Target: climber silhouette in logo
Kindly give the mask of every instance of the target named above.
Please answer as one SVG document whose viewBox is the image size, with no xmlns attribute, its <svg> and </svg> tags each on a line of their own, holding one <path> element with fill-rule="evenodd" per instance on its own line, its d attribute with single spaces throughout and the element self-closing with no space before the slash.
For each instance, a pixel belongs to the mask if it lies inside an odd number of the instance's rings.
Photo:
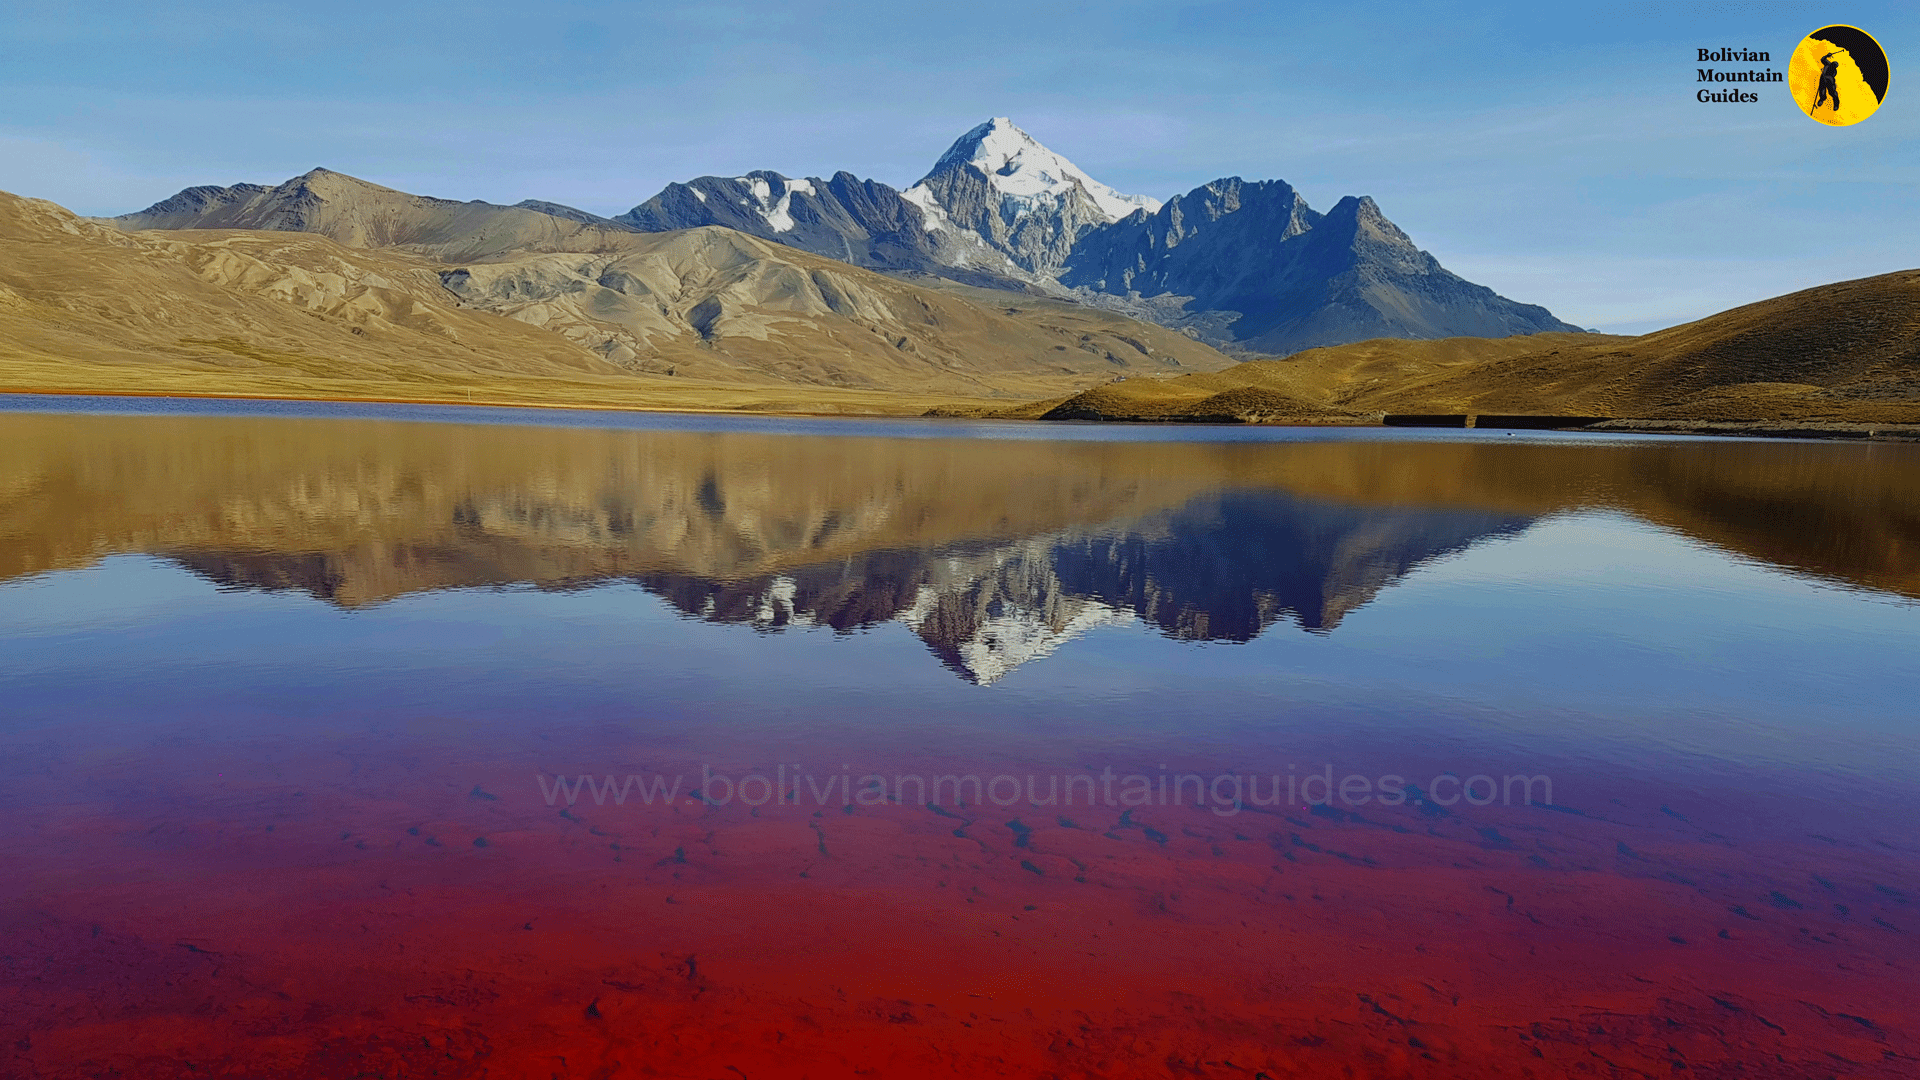
<svg viewBox="0 0 1920 1080">
<path fill-rule="evenodd" d="M 1837 87 L 1837 75 L 1840 63 L 1832 58 L 1843 50 L 1836 50 L 1823 55 L 1820 61 L 1822 69 L 1818 84 L 1818 93 L 1812 109 L 1816 110 L 1831 97 L 1834 111 L 1838 112 L 1840 105 Z"/>
</svg>

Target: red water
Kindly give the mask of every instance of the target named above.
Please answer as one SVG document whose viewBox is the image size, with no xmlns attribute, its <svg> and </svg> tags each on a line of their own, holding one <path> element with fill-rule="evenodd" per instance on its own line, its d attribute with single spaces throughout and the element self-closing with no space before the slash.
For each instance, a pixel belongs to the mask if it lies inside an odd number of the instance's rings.
<svg viewBox="0 0 1920 1080">
<path fill-rule="evenodd" d="M 1227 818 L 1192 806 L 1033 808 L 818 807 L 673 804 L 546 805 L 526 764 L 531 746 L 554 747 L 561 725 L 504 735 L 449 722 L 375 734 L 336 729 L 225 741 L 170 727 L 147 739 L 103 728 L 12 735 L 0 848 L 12 854 L 0 895 L 0 1073 L 10 1077 L 1359 1077 L 1912 1077 L 1920 1074 L 1914 1022 L 1920 943 L 1920 875 L 1893 802 L 1856 793 L 1856 806 L 1707 778 L 1678 786 L 1612 777 L 1602 799 L 1563 772 L 1579 812 L 1519 807 L 1251 809 Z M 575 731 L 568 759 L 637 752 L 629 733 Z M 840 750 L 935 769 L 959 760 L 909 760 L 900 746 L 846 743 Z"/>
</svg>

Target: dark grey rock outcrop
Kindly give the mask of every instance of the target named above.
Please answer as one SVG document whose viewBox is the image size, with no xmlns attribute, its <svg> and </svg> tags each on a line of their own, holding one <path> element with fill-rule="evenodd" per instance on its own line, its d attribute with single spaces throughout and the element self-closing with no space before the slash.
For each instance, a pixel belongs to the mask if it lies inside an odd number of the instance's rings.
<svg viewBox="0 0 1920 1080">
<path fill-rule="evenodd" d="M 1232 316 L 1203 337 L 1250 352 L 1275 354 L 1375 338 L 1499 337 L 1548 331 L 1579 331 L 1542 307 L 1515 302 L 1449 272 L 1384 216 L 1369 197 L 1346 197 L 1324 215 L 1313 211 L 1293 188 L 1281 181 L 1251 182 L 1227 177 L 1170 200 L 1156 214 L 1139 213 L 1089 232 L 1075 245 L 1058 280 L 1068 287 L 1140 301 L 1181 298 L 1183 315 L 1205 312 Z M 1156 321 L 1172 322 L 1165 310 Z"/>
<path fill-rule="evenodd" d="M 718 225 L 863 267 L 890 271 L 927 273 L 985 287 L 1023 288 L 1012 265 L 998 254 L 950 230 L 930 229 L 924 212 L 891 186 L 840 171 L 829 180 L 788 178 L 777 172 L 758 170 L 736 178 L 707 176 L 672 185 L 615 220 L 624 226 L 648 233 Z"/>
</svg>

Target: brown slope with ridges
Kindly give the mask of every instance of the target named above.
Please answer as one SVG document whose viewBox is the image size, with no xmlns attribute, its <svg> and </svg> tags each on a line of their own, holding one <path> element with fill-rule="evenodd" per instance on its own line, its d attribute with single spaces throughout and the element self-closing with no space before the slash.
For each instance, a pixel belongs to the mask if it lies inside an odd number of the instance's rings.
<svg viewBox="0 0 1920 1080">
<path fill-rule="evenodd" d="M 1230 358 L 1175 332 L 1084 306 L 961 286 L 924 287 L 718 226 L 671 233 L 633 234 L 618 255 L 533 254 L 461 265 L 442 274 L 461 302 L 554 329 L 623 364 L 725 378 L 699 365 L 709 353 L 666 350 L 665 341 L 717 351 L 746 365 L 763 381 L 899 390 L 937 388 L 980 396 L 1038 396 L 1063 383 L 1104 381 L 1121 372 L 1211 370 L 1232 365 Z"/>
<path fill-rule="evenodd" d="M 1226 367 L 1229 359 L 1180 335 L 1114 315 L 1063 304 L 994 308 L 718 228 L 649 235 L 620 232 L 616 251 L 522 253 L 451 266 L 420 250 L 356 248 L 301 232 L 213 230 L 127 232 L 75 217 L 54 205 L 0 194 L 0 381 L 14 389 L 116 389 L 418 399 L 547 400 L 559 403 L 903 411 L 913 402 L 835 393 L 901 392 L 925 399 L 1034 397 L 1109 379 L 1114 371 Z M 526 378 L 571 381 L 525 385 Z"/>
<path fill-rule="evenodd" d="M 54 204 L 0 193 L 0 355 L 16 360 L 170 366 L 192 371 L 425 380 L 452 374 L 571 377 L 619 374 L 619 369 L 558 337 L 446 303 L 436 270 L 415 256 L 355 251 L 320 237 L 270 233 L 127 233 L 76 217 Z"/>
<path fill-rule="evenodd" d="M 591 252 L 617 250 L 628 230 L 618 224 L 578 213 L 552 213 L 526 206 L 504 206 L 477 201 L 463 202 L 405 193 L 321 167 L 277 185 L 238 184 L 231 187 L 191 187 L 142 211 L 103 220 L 126 231 L 231 229 L 312 233 L 354 248 L 406 247 L 416 253 L 454 261 L 481 259 L 514 252 L 537 251 Z"/>
</svg>

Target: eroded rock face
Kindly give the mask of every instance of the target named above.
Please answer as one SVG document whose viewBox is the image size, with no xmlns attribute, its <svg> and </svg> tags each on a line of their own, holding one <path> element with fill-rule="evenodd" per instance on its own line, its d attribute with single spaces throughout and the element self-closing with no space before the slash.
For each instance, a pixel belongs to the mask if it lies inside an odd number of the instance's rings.
<svg viewBox="0 0 1920 1080">
<path fill-rule="evenodd" d="M 648 372 L 690 374 L 711 379 L 781 381 L 886 389 L 933 385 L 974 388 L 1037 371 L 1104 376 L 1115 370 L 1178 370 L 1184 360 L 1206 370 L 1228 365 L 1228 358 L 1139 323 L 1091 312 L 1072 312 L 1076 323 L 1104 319 L 1104 323 L 1071 326 L 1025 309 L 989 310 L 966 300 L 813 256 L 726 227 L 706 227 L 632 236 L 626 252 L 528 254 L 508 259 L 469 263 L 439 272 L 442 286 L 465 306 L 548 328 L 622 366 Z"/>
<path fill-rule="evenodd" d="M 890 186 L 841 171 L 828 181 L 817 178 L 793 179 L 767 170 L 733 178 L 706 176 L 674 184 L 617 219 L 622 225 L 649 233 L 717 225 L 863 267 L 925 273 L 988 287 L 1018 287 L 1016 265 L 970 236 L 930 221 L 923 209 Z"/>
<path fill-rule="evenodd" d="M 950 225 L 979 236 L 1025 271 L 1044 278 L 1054 275 L 1083 232 L 1111 220 L 1078 185 L 1029 199 L 1009 199 L 992 186 L 989 177 L 971 164 L 961 163 L 950 169 L 930 175 L 915 186 L 941 209 Z"/>
<path fill-rule="evenodd" d="M 468 305 L 554 329 L 613 359 L 632 360 L 658 354 L 658 340 L 694 335 L 706 342 L 734 336 L 766 341 L 785 320 L 835 317 L 877 324 L 899 322 L 889 298 L 849 275 L 779 261 L 754 241 L 724 230 L 703 230 L 672 238 L 650 250 L 598 255 L 555 254 L 524 257 L 506 262 L 474 263 L 440 273 L 442 285 Z"/>
<path fill-rule="evenodd" d="M 1152 296 L 1183 290 L 1195 298 L 1209 277 L 1213 279 L 1212 293 L 1275 262 L 1286 242 L 1309 231 L 1321 219 L 1290 186 L 1280 181 L 1249 182 L 1227 177 L 1170 200 L 1156 212 L 1116 221 L 1085 236 L 1063 269 L 1062 283 L 1108 293 Z M 1235 214 L 1243 215 L 1230 230 L 1217 223 Z"/>
</svg>

